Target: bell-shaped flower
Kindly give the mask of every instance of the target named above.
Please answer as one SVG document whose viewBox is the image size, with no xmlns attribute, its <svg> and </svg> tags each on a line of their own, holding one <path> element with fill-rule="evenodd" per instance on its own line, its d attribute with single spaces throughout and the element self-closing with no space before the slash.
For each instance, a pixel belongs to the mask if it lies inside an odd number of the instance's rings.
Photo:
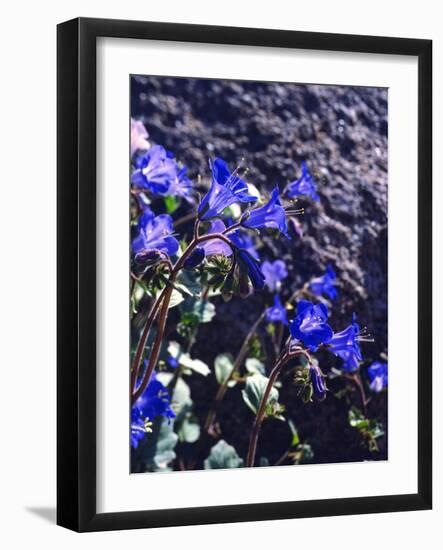
<svg viewBox="0 0 443 550">
<path fill-rule="evenodd" d="M 230 245 L 221 239 L 214 238 L 214 239 L 204 241 L 197 247 L 194 250 L 184 264 L 185 269 L 193 269 L 203 261 L 205 257 L 213 255 L 220 255 L 228 257 L 232 255 L 232 249 Z M 216 219 L 212 221 L 207 234 L 217 233 L 221 233 L 227 228 L 221 219 Z"/>
<path fill-rule="evenodd" d="M 169 391 L 157 377 L 156 371 L 154 371 L 146 389 L 133 405 L 133 409 L 137 407 L 140 411 L 142 416 L 152 421 L 159 416 L 169 419 L 175 418 L 175 413 L 171 407 L 171 399 Z"/>
<path fill-rule="evenodd" d="M 246 250 L 255 260 L 260 261 L 259 255 L 256 249 L 254 241 L 250 234 L 246 231 L 234 230 L 229 236 L 229 237 L 235 245 L 239 248 Z M 232 222 L 227 224 L 232 225 Z"/>
<path fill-rule="evenodd" d="M 239 250 L 237 258 L 239 266 L 242 270 L 246 271 L 254 289 L 257 290 L 261 290 L 264 288 L 265 280 L 264 276 L 261 270 L 258 262 L 245 250 Z"/>
<path fill-rule="evenodd" d="M 132 242 L 132 247 L 133 251 L 136 256 L 145 254 L 149 251 L 154 250 L 159 251 L 170 256 L 174 255 L 179 250 L 179 244 L 176 238 L 172 236 L 173 228 L 173 222 L 171 217 L 166 214 L 155 216 L 150 209 L 146 209 L 142 216 L 140 217 L 138 227 L 139 232 L 137 237 Z"/>
<path fill-rule="evenodd" d="M 278 187 L 275 187 L 268 202 L 262 206 L 252 210 L 244 215 L 241 222 L 244 227 L 255 229 L 263 229 L 265 228 L 278 230 L 289 239 L 286 215 L 285 211 L 281 204 L 279 196 L 279 191 Z"/>
<path fill-rule="evenodd" d="M 288 324 L 286 312 L 285 308 L 281 303 L 279 296 L 276 294 L 274 297 L 274 304 L 270 307 L 266 309 L 266 320 L 273 323 L 280 322 L 286 325 Z"/>
<path fill-rule="evenodd" d="M 184 198 L 188 203 L 193 204 L 195 201 L 193 194 L 193 185 L 190 179 L 187 175 L 187 169 L 184 165 L 182 168 L 178 169 L 176 175 L 170 184 L 166 194 L 169 196 L 178 196 Z"/>
<path fill-rule="evenodd" d="M 310 379 L 312 386 L 313 392 L 316 398 L 322 401 L 326 396 L 327 389 L 323 373 L 322 374 L 321 370 L 318 365 L 313 365 L 311 364 L 309 368 Z"/>
<path fill-rule="evenodd" d="M 286 187 L 284 193 L 286 197 L 290 198 L 294 198 L 298 196 L 307 196 L 311 198 L 316 201 L 321 200 L 317 193 L 316 185 L 314 180 L 309 172 L 305 161 L 302 161 L 302 174 L 300 178 L 289 183 Z"/>
<path fill-rule="evenodd" d="M 327 322 L 328 318 L 328 307 L 324 304 L 314 304 L 305 300 L 301 300 L 297 305 L 296 316 L 290 325 L 290 331 L 293 338 L 300 341 L 312 351 L 316 351 L 320 345 L 329 342 L 333 334 L 333 331 Z"/>
<path fill-rule="evenodd" d="M 337 291 L 335 287 L 336 281 L 336 276 L 335 272 L 330 264 L 328 264 L 326 271 L 323 275 L 315 278 L 311 280 L 310 284 L 310 288 L 313 293 L 319 296 L 326 295 L 330 300 L 334 300 L 337 295 Z"/>
<path fill-rule="evenodd" d="M 177 166 L 175 162 L 163 147 L 159 145 L 155 145 L 149 149 L 146 153 L 137 158 L 135 163 L 136 169 L 133 173 L 131 180 L 133 185 L 138 188 L 148 190 L 153 194 L 166 195 L 170 186 L 175 180 L 177 176 Z"/>
<path fill-rule="evenodd" d="M 236 173 L 235 171 L 231 173 L 228 168 L 226 162 L 221 159 L 216 158 L 211 166 L 212 172 L 212 180 L 210 189 L 203 198 L 198 208 L 198 215 L 199 219 L 205 221 L 221 215 L 225 209 L 235 203 L 242 202 L 255 202 L 258 197 L 249 194 L 248 186 Z"/>
<path fill-rule="evenodd" d="M 241 234 L 238 229 L 227 235 L 229 239 L 235 246 L 237 250 L 237 259 L 240 269 L 247 274 L 255 290 L 263 290 L 265 283 L 265 278 L 258 260 L 247 248 L 243 248 L 245 241 L 241 238 Z"/>
<path fill-rule="evenodd" d="M 370 382 L 370 386 L 371 390 L 378 393 L 388 386 L 388 367 L 387 363 L 374 362 L 369 366 L 367 370 Z"/>
<path fill-rule="evenodd" d="M 262 263 L 262 271 L 265 276 L 265 280 L 266 284 L 271 292 L 275 292 L 278 291 L 281 285 L 281 281 L 287 277 L 288 275 L 286 264 L 283 260 L 278 259 L 273 262 L 267 261 L 267 260 Z"/>
<path fill-rule="evenodd" d="M 340 332 L 334 333 L 327 346 L 330 351 L 341 358 L 344 362 L 342 366 L 343 370 L 350 372 L 357 370 L 362 357 L 359 341 L 360 337 L 360 329 L 354 313 L 353 315 L 352 323 L 346 328 Z"/>
<path fill-rule="evenodd" d="M 135 449 L 137 449 L 140 441 L 144 438 L 147 432 L 144 419 L 141 410 L 137 407 L 133 407 L 131 413 L 131 430 L 130 434 L 131 436 L 131 446 Z"/>
</svg>

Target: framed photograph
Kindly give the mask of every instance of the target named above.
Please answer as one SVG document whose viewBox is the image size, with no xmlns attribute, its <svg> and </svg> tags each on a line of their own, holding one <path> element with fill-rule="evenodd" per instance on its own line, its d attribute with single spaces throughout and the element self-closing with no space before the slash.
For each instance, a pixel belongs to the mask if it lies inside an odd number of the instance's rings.
<svg viewBox="0 0 443 550">
<path fill-rule="evenodd" d="M 432 42 L 427 40 L 79 18 L 58 25 L 58 524 L 77 531 L 91 531 L 428 509 L 432 507 L 431 318 Z"/>
</svg>

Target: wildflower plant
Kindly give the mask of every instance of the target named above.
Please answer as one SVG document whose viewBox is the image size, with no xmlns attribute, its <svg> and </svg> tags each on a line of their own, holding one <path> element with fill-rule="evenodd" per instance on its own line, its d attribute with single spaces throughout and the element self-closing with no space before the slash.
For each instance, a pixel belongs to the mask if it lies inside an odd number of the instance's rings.
<svg viewBox="0 0 443 550">
<path fill-rule="evenodd" d="M 280 250 L 302 235 L 291 230 L 294 218 L 305 211 L 297 205 L 298 200 L 320 201 L 318 188 L 304 161 L 301 166 L 301 176 L 285 186 L 274 185 L 270 193 L 253 186 L 242 159 L 236 168 L 220 158 L 208 159 L 208 172 L 198 177 L 162 146 L 148 141 L 148 132 L 140 121 L 131 120 L 131 329 L 132 339 L 130 389 L 131 409 L 129 425 L 133 472 L 196 468 L 191 448 L 209 450 L 199 466 L 208 469 L 271 465 L 267 456 L 256 457 L 263 423 L 276 421 L 287 425 L 288 448 L 276 464 L 296 464 L 314 459 L 315 452 L 308 441 L 300 439 L 298 429 L 303 430 L 303 419 L 291 419 L 285 402 L 287 385 L 295 385 L 297 394 L 306 407 L 321 406 L 325 400 L 339 398 L 338 381 L 349 400 L 349 423 L 356 428 L 369 450 L 375 452 L 377 439 L 384 433 L 381 425 L 368 417 L 370 398 L 385 390 L 388 382 L 386 362 L 376 362 L 364 369 L 365 360 L 362 345 L 370 345 L 371 339 L 365 330 L 361 331 L 355 313 L 348 327 L 337 331 L 332 317 L 338 296 L 339 277 L 333 264 L 326 265 L 323 273 L 316 273 L 299 289 L 289 294 L 289 281 L 295 268 L 287 258 L 277 257 L 263 243 L 265 237 L 279 242 Z M 245 332 L 240 350 L 219 350 L 212 365 L 194 356 L 194 346 L 200 330 L 214 322 L 219 305 L 234 299 L 248 301 L 253 295 L 261 305 L 255 320 Z M 243 427 L 247 450 L 243 456 L 231 443 L 229 429 L 221 426 L 219 420 L 227 392 L 236 392 L 250 415 L 250 423 Z M 196 405 L 190 382 L 198 378 L 199 391 L 214 395 L 206 411 Z M 178 457 L 177 447 L 183 451 Z"/>
</svg>

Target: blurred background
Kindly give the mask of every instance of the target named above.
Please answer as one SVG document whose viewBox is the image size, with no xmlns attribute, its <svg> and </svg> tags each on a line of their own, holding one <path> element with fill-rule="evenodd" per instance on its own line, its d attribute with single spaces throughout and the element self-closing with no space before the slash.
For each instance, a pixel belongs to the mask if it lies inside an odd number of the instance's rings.
<svg viewBox="0 0 443 550">
<path fill-rule="evenodd" d="M 367 327 L 376 342 L 362 344 L 365 367 L 374 361 L 387 358 L 387 300 L 388 90 L 376 88 L 138 76 L 131 80 L 131 117 L 143 121 L 149 133 L 149 142 L 162 145 L 187 166 L 190 178 L 209 177 L 208 158 L 220 156 L 234 169 L 243 157 L 249 170 L 247 180 L 262 190 L 284 185 L 300 176 L 301 161 L 305 160 L 317 184 L 320 202 L 301 199 L 300 204 L 306 212 L 300 219 L 304 236 L 290 241 L 264 237 L 264 247 L 258 251 L 262 260 L 285 259 L 289 273 L 281 292 L 283 300 L 312 278 L 322 274 L 329 262 L 337 273 L 339 294 L 330 312 L 331 326 L 337 331 L 347 327 L 354 311 L 361 326 Z M 324 402 L 305 405 L 297 395 L 297 387 L 283 379 L 280 401 L 286 405 L 286 416 L 293 419 L 301 439 L 311 445 L 315 463 L 387 459 L 387 435 L 378 439 L 379 452 L 371 453 L 362 443 L 361 436 L 348 422 L 349 403 L 344 398 L 334 398 L 344 386 L 343 380 L 329 380 L 331 393 Z M 227 304 L 217 298 L 217 315 L 211 322 L 200 326 L 192 355 L 211 365 L 216 355 L 223 352 L 237 353 L 249 329 L 263 308 L 264 296 L 256 295 L 246 301 L 236 298 Z M 242 456 L 246 455 L 253 415 L 244 405 L 239 391 L 228 391 L 218 418 L 222 432 Z M 266 456 L 272 465 L 287 448 L 287 425 L 274 421 L 264 424 L 257 456 Z M 210 402 L 217 389 L 215 378 L 192 377 L 189 383 L 193 395 L 195 412 L 203 420 Z M 387 433 L 387 393 L 373 395 L 368 407 L 368 416 L 379 420 Z M 210 447 L 196 450 L 184 443 L 179 452 L 200 467 Z M 320 364 L 326 373 L 339 364 L 328 354 Z M 352 398 L 358 405 L 358 394 Z"/>
</svg>

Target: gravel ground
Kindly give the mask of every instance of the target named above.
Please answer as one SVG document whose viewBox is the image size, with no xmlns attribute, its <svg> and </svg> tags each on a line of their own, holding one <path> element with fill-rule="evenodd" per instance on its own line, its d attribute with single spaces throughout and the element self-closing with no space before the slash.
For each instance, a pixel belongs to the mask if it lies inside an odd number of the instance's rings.
<svg viewBox="0 0 443 550">
<path fill-rule="evenodd" d="M 249 170 L 248 179 L 262 190 L 284 185 L 299 176 L 301 160 L 306 160 L 318 186 L 321 202 L 301 201 L 307 213 L 300 219 L 305 235 L 291 242 L 267 239 L 262 258 L 284 257 L 290 272 L 283 297 L 323 272 L 328 262 L 334 266 L 340 282 L 339 295 L 331 314 L 331 324 L 338 330 L 349 324 L 352 312 L 356 312 L 361 325 L 366 326 L 375 339 L 374 344 L 363 344 L 363 353 L 368 364 L 387 352 L 387 122 L 388 94 L 386 89 L 372 88 L 135 76 L 132 82 L 132 116 L 144 121 L 152 142 L 162 144 L 187 166 L 191 177 L 208 175 L 208 156 L 221 156 L 234 168 L 243 156 Z M 310 442 L 315 454 L 314 462 L 336 462 L 387 458 L 386 436 L 380 440 L 380 452 L 371 455 L 361 446 L 359 436 L 347 423 L 345 402 L 331 397 L 319 404 L 305 405 L 297 398 L 295 388 L 290 384 L 285 384 L 281 394 L 289 416 L 294 419 L 302 437 Z M 245 302 L 237 298 L 228 304 L 218 303 L 216 319 L 201 329 L 192 354 L 210 364 L 217 353 L 225 351 L 237 352 L 248 330 L 263 306 L 263 297 L 257 296 Z M 230 391 L 220 418 L 221 427 L 228 440 L 245 456 L 252 417 L 241 402 L 240 391 Z M 275 421 L 264 427 L 258 453 L 274 461 L 283 453 L 289 437 L 286 426 Z M 215 388 L 194 377 L 192 387 L 197 415 L 203 415 Z M 387 397 L 385 393 L 373 399 L 369 406 L 369 414 L 387 424 Z M 198 466 L 207 455 L 208 448 L 200 448 L 196 461 Z M 341 387 L 341 383 L 333 381 L 329 384 L 332 391 Z M 192 454 L 192 450 L 184 448 L 182 452 Z"/>
</svg>

